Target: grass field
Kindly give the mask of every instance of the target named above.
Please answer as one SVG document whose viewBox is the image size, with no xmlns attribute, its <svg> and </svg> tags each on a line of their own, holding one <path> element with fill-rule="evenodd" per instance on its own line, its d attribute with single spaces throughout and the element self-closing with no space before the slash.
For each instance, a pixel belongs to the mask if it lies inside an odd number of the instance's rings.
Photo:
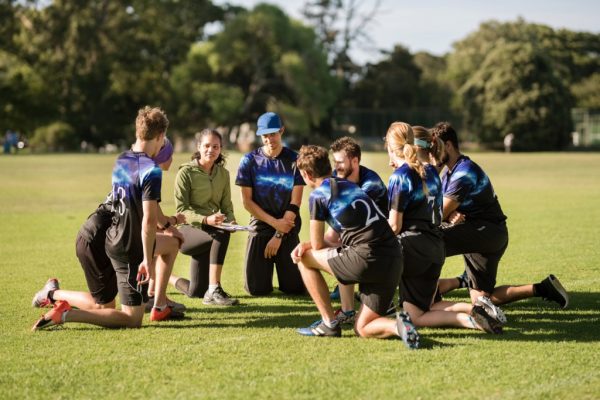
<svg viewBox="0 0 600 400">
<path fill-rule="evenodd" d="M 571 308 L 562 310 L 537 298 L 504 307 L 510 321 L 502 336 L 457 329 L 420 329 L 423 349 L 410 352 L 398 340 L 360 340 L 348 328 L 341 339 L 308 338 L 297 335 L 293 329 L 309 324 L 319 316 L 309 297 L 291 298 L 277 293 L 270 297 L 250 298 L 243 292 L 242 273 L 245 233 L 234 234 L 225 264 L 223 282 L 225 289 L 241 300 L 240 307 L 224 309 L 210 308 L 170 290 L 169 296 L 188 305 L 188 320 L 151 325 L 147 319 L 140 330 L 112 330 L 77 324 L 35 333 L 29 331 L 41 311 L 30 307 L 31 297 L 49 277 L 58 276 L 63 288 L 85 290 L 85 280 L 75 256 L 74 239 L 81 224 L 108 192 L 114 155 L 63 155 L 0 157 L 0 254 L 1 286 L 0 385 L 2 398 L 224 398 L 357 398 L 454 399 L 474 398 L 511 399 L 600 398 L 600 229 L 600 154 L 473 154 L 473 158 L 488 172 L 509 221 L 510 244 L 499 269 L 498 284 L 535 282 L 554 272 L 571 293 Z M 164 175 L 162 208 L 167 213 L 174 213 L 173 184 L 177 166 L 188 158 L 177 154 L 172 171 Z M 390 173 L 384 153 L 368 153 L 362 162 L 379 172 L 386 181 Z M 454 276 L 463 271 L 460 257 L 448 258 L 442 276 Z M 249 216 L 241 207 L 238 188 L 233 188 L 237 221 L 246 222 Z M 179 255 L 175 272 L 187 276 L 188 257 Z M 232 153 L 228 165 L 234 178 L 240 154 Z M 456 291 L 453 299 L 466 299 L 465 291 Z M 307 222 L 301 235 L 306 238 Z"/>
</svg>

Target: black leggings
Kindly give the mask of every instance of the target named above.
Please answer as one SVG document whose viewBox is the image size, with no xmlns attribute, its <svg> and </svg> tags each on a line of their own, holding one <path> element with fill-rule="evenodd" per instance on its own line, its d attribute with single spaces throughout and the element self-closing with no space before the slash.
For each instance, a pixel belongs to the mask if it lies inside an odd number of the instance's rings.
<svg viewBox="0 0 600 400">
<path fill-rule="evenodd" d="M 209 285 L 209 266 L 212 264 L 223 265 L 230 239 L 230 233 L 204 224 L 201 228 L 188 225 L 184 225 L 178 228 L 183 235 L 185 240 L 180 250 L 182 254 L 191 256 L 190 269 L 190 280 L 180 278 L 176 283 L 176 288 L 181 292 L 189 297 L 203 297 Z"/>
</svg>

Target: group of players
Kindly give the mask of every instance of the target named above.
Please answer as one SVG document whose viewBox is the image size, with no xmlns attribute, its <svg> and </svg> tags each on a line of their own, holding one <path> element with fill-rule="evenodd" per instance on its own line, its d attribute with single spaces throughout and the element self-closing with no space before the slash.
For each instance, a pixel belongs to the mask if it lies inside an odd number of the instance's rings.
<svg viewBox="0 0 600 400">
<path fill-rule="evenodd" d="M 329 152 L 325 148 L 307 144 L 297 153 L 282 144 L 285 129 L 278 114 L 267 112 L 258 119 L 257 130 L 263 145 L 242 157 L 235 182 L 241 188 L 242 202 L 251 215 L 244 271 L 245 289 L 250 295 L 266 295 L 272 292 L 273 266 L 277 269 L 279 289 L 287 294 L 310 294 L 322 318 L 297 333 L 309 336 L 341 336 L 342 325 L 353 323 L 357 336 L 383 338 L 398 336 L 409 349 L 419 348 L 418 327 L 453 326 L 500 333 L 507 319 L 498 305 L 534 296 L 556 301 L 563 309 L 568 306 L 568 294 L 553 274 L 536 284 L 496 287 L 497 266 L 509 243 L 506 220 L 488 177 L 478 165 L 460 152 L 457 134 L 445 121 L 428 130 L 397 121 L 389 127 L 385 139 L 392 173 L 387 188 L 377 173 L 360 164 L 362 150 L 352 138 L 340 138 L 331 145 L 335 169 L 331 165 Z M 110 327 L 140 327 L 145 309 L 149 309 L 152 322 L 182 317 L 186 307 L 167 298 L 166 290 L 168 282 L 190 297 L 203 297 L 203 303 L 230 306 L 239 304 L 221 288 L 220 278 L 230 236 L 225 227 L 235 223 L 227 170 L 223 167 L 222 140 L 217 131 L 202 130 L 193 161 L 180 167 L 175 184 L 177 215 L 166 218 L 159 207 L 162 169 L 168 169 L 172 159 L 172 146 L 165 136 L 169 121 L 161 109 L 146 107 L 138 112 L 135 144 L 118 158 L 113 171 L 111 195 L 83 225 L 77 239 L 77 250 L 91 293 L 64 291 L 53 278 L 34 296 L 34 306 L 54 306 L 34 324 L 33 330 L 68 322 L 81 322 Z M 310 241 L 299 242 L 301 199 L 305 184 L 313 189 L 309 197 Z M 446 256 L 463 255 L 466 273 L 457 278 L 439 279 Z M 177 251 L 192 257 L 189 280 L 171 275 Z M 441 295 L 460 286 L 469 288 L 470 303 L 445 302 Z M 322 271 L 333 275 L 340 285 L 330 294 Z M 354 284 L 358 284 L 359 311 L 355 312 Z M 334 312 L 331 300 L 339 297 L 342 307 Z M 121 310 L 114 309 L 117 291 L 120 295 Z M 149 290 L 155 298 L 146 308 Z M 396 308 L 393 295 L 400 289 Z"/>
</svg>

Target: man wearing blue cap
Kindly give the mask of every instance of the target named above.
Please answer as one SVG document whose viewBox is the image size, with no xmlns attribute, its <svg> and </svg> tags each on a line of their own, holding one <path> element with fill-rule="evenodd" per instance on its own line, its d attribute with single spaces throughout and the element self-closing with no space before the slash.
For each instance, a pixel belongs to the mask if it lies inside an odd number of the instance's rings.
<svg viewBox="0 0 600 400">
<path fill-rule="evenodd" d="M 245 290 L 252 295 L 265 295 L 272 292 L 273 264 L 276 266 L 280 291 L 289 294 L 305 294 L 305 288 L 297 266 L 291 259 L 291 252 L 299 242 L 299 232 L 301 223 L 299 212 L 302 197 L 304 182 L 296 166 L 297 153 L 282 145 L 281 137 L 285 129 L 279 116 L 271 111 L 260 116 L 257 123 L 257 133 L 261 138 L 263 146 L 245 155 L 241 160 L 236 179 L 236 185 L 241 187 L 243 205 L 251 215 L 250 225 L 256 229 L 249 234 L 247 246 L 245 266 Z"/>
</svg>

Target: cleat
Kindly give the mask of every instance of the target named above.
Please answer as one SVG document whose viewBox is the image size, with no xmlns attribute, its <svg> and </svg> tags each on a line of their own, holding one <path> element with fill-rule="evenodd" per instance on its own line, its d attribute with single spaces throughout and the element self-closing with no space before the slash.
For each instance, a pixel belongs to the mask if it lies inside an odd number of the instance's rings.
<svg viewBox="0 0 600 400">
<path fill-rule="evenodd" d="M 567 292 L 558 279 L 553 275 L 551 274 L 539 284 L 543 285 L 546 290 L 547 296 L 543 297 L 546 300 L 551 301 L 555 301 L 563 309 L 567 308 L 569 304 L 569 297 Z"/>
<path fill-rule="evenodd" d="M 397 332 L 400 337 L 407 348 L 412 349 L 418 349 L 420 340 L 419 335 L 414 325 L 411 320 L 409 315 L 405 312 L 397 312 L 396 315 L 397 328 Z"/>
<path fill-rule="evenodd" d="M 348 311 L 344 311 L 340 309 L 335 312 L 335 317 L 339 324 L 349 324 L 353 325 L 355 321 L 356 315 L 356 311 L 352 310 Z"/>
<path fill-rule="evenodd" d="M 167 305 L 171 307 L 173 311 L 183 313 L 187 310 L 187 308 L 184 304 L 180 303 L 178 303 L 168 298 L 167 299 Z M 149 299 L 145 306 L 145 310 L 146 314 L 151 312 L 153 307 L 154 307 L 154 297 L 149 297 Z"/>
<path fill-rule="evenodd" d="M 485 296 L 481 296 L 477 298 L 477 299 L 474 305 L 481 306 L 489 316 L 495 320 L 502 325 L 506 324 L 507 319 L 504 313 L 498 306 L 494 305 L 490 298 Z"/>
<path fill-rule="evenodd" d="M 170 320 L 176 320 L 184 318 L 184 313 L 175 311 L 169 306 L 167 306 L 161 311 L 158 307 L 153 307 L 150 316 L 150 321 L 156 322 Z"/>
<path fill-rule="evenodd" d="M 311 324 L 309 327 L 302 328 L 298 328 L 296 331 L 300 334 L 306 336 L 312 336 L 312 328 L 314 328 L 316 327 L 322 323 L 322 320 L 320 319 Z"/>
<path fill-rule="evenodd" d="M 304 336 L 311 336 L 334 337 L 341 337 L 341 328 L 340 323 L 337 323 L 335 327 L 331 328 L 327 327 L 323 321 L 316 321 L 319 323 L 314 323 L 310 326 L 306 328 L 301 328 L 297 329 L 298 333 Z"/>
<path fill-rule="evenodd" d="M 470 315 L 475 322 L 477 327 L 482 330 L 488 333 L 497 334 L 502 334 L 502 325 L 488 314 L 482 306 L 476 305 L 472 308 Z"/>
<path fill-rule="evenodd" d="M 32 327 L 32 331 L 36 331 L 42 329 L 57 325 L 60 325 L 64 323 L 64 314 L 72 309 L 70 305 L 67 301 L 56 301 L 52 309 L 42 316 Z"/>
<path fill-rule="evenodd" d="M 50 278 L 46 283 L 43 288 L 34 295 L 32 302 L 32 307 L 36 307 L 41 308 L 49 306 L 52 306 L 52 302 L 49 298 L 49 292 L 59 290 L 59 281 L 55 278 Z"/>
<path fill-rule="evenodd" d="M 204 296 L 202 303 L 206 305 L 231 306 L 238 305 L 240 300 L 230 297 L 230 295 L 223 290 L 221 286 L 218 286 L 211 295 L 207 290 Z"/>
<path fill-rule="evenodd" d="M 339 285 L 336 285 L 332 292 L 331 291 L 330 298 L 332 300 L 336 300 L 336 301 L 340 300 L 340 296 Z"/>
</svg>

